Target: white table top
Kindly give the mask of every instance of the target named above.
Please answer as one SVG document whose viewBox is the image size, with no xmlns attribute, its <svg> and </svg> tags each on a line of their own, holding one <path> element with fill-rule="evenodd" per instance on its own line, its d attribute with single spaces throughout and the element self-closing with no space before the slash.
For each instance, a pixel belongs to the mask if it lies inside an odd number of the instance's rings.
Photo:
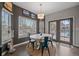
<svg viewBox="0 0 79 59">
<path fill-rule="evenodd" d="M 30 38 L 36 39 L 40 39 L 46 37 L 52 37 L 52 35 L 50 34 L 41 34 L 43 35 L 37 34 L 33 34 L 35 35 L 30 35 Z"/>
</svg>

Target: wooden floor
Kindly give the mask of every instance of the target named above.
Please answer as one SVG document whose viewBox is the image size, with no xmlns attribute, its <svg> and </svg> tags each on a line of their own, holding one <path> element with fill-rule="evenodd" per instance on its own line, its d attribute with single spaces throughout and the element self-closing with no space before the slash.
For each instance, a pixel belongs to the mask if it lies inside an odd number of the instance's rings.
<svg viewBox="0 0 79 59">
<path fill-rule="evenodd" d="M 33 51 L 33 49 L 31 44 L 30 43 L 29 48 L 27 44 L 26 49 L 31 56 L 42 56 L 42 49 L 37 49 L 37 45 L 34 49 Z M 49 52 L 48 54 L 48 49 L 44 48 L 43 56 L 49 56 L 50 53 L 50 56 L 55 56 L 56 50 L 55 46 L 52 46 L 50 43 L 48 47 L 49 47 Z"/>
<path fill-rule="evenodd" d="M 54 46 L 56 49 L 55 56 L 79 56 L 79 48 L 74 47 L 67 44 L 61 43 L 53 42 Z M 16 51 L 15 52 L 11 54 L 7 54 L 7 56 L 30 56 L 30 54 L 26 49 L 26 45 L 21 45 L 23 46 L 16 47 Z"/>
</svg>

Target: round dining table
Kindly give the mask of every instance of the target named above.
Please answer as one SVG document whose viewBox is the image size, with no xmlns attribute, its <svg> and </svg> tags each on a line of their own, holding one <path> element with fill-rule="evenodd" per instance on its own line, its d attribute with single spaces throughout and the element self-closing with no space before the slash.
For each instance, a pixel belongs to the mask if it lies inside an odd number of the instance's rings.
<svg viewBox="0 0 79 59">
<path fill-rule="evenodd" d="M 37 43 L 37 47 L 38 45 L 37 49 L 39 49 L 40 42 L 43 42 L 44 40 L 43 41 L 44 37 L 48 37 L 51 38 L 53 36 L 51 34 L 47 34 L 43 33 L 44 34 L 36 34 L 30 35 L 31 40 L 32 39 L 35 39 Z"/>
<path fill-rule="evenodd" d="M 36 34 L 30 35 L 30 39 L 31 38 L 36 40 L 41 39 L 45 37 L 49 37 L 49 38 L 53 36 L 50 34 L 46 34 L 42 33 L 44 34 Z"/>
</svg>

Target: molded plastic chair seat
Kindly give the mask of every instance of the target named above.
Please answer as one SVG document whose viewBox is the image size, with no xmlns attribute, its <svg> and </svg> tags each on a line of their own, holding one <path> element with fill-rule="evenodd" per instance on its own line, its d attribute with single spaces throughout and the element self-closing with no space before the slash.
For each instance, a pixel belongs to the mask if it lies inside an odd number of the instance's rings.
<svg viewBox="0 0 79 59">
<path fill-rule="evenodd" d="M 32 39 L 31 38 L 31 42 L 34 42 L 36 40 Z"/>
</svg>

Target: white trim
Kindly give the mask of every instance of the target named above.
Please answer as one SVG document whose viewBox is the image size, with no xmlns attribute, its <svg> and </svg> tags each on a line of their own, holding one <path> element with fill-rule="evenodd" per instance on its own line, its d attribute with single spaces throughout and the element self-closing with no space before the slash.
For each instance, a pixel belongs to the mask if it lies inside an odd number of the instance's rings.
<svg viewBox="0 0 79 59">
<path fill-rule="evenodd" d="M 76 20 L 74 16 L 73 17 L 73 44 L 75 47 L 76 40 L 76 36 L 75 38 L 76 33 L 75 29 L 76 30 L 75 26 L 76 24 L 75 25 L 75 20 Z"/>
<path fill-rule="evenodd" d="M 77 43 L 77 39 L 76 34 L 77 36 L 76 29 L 76 18 L 77 17 L 73 16 L 73 46 L 79 47 L 79 45 Z"/>
<path fill-rule="evenodd" d="M 13 47 L 17 47 L 28 43 L 28 41 L 26 41 L 21 43 L 20 43 L 13 46 Z"/>
<path fill-rule="evenodd" d="M 79 47 L 79 45 L 75 42 L 78 42 L 76 40 L 78 39 L 74 36 L 76 36 L 76 22 L 75 24 L 76 20 L 76 16 L 73 16 L 73 46 Z"/>
<path fill-rule="evenodd" d="M 74 45 L 72 46 L 79 47 L 79 45 Z"/>
<path fill-rule="evenodd" d="M 2 10 L 7 12 L 12 15 L 14 14 L 10 12 L 4 8 L 2 8 Z"/>
</svg>

